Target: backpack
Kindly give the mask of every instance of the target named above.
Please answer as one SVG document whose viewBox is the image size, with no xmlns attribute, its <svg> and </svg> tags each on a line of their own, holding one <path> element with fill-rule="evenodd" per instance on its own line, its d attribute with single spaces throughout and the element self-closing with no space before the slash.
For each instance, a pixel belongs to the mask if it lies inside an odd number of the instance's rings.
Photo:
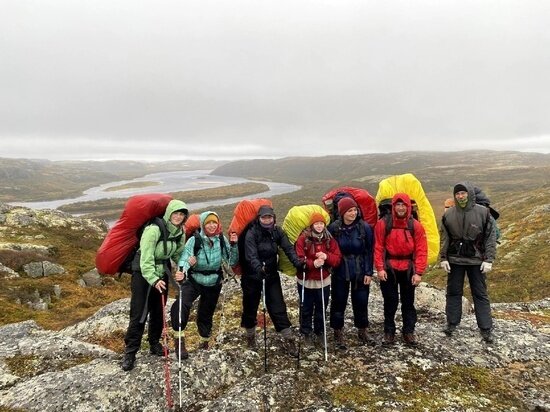
<svg viewBox="0 0 550 412">
<path fill-rule="evenodd" d="M 501 233 L 497 221 L 500 215 L 500 213 L 490 206 L 491 201 L 487 195 L 478 187 L 474 185 L 475 199 L 476 203 L 481 205 L 487 207 L 491 216 L 494 220 L 495 227 L 496 233 L 496 240 L 499 245 L 500 241 Z"/>
<path fill-rule="evenodd" d="M 299 205 L 291 207 L 284 218 L 281 228 L 286 235 L 290 243 L 294 245 L 301 233 L 309 228 L 311 216 L 315 213 L 318 213 L 322 215 L 326 226 L 328 224 L 330 217 L 328 213 L 324 210 L 322 206 L 314 204 L 308 204 L 306 205 Z M 278 266 L 280 271 L 289 275 L 293 275 L 297 270 L 281 248 L 279 248 L 279 259 Z"/>
<path fill-rule="evenodd" d="M 139 248 L 139 241 L 145 227 L 151 224 L 156 224 L 160 229 L 162 235 L 159 241 L 163 241 L 166 249 L 169 238 L 166 224 L 162 218 L 168 204 L 172 199 L 170 195 L 156 193 L 133 196 L 129 198 L 119 219 L 109 231 L 97 252 L 95 261 L 98 274 L 112 276 L 124 273 L 132 273 L 131 264 Z"/>
<path fill-rule="evenodd" d="M 332 223 L 340 218 L 338 212 L 337 204 L 344 197 L 351 197 L 358 205 L 358 211 L 363 220 L 367 222 L 373 229 L 378 218 L 376 202 L 373 196 L 365 189 L 347 186 L 343 186 L 332 190 L 324 194 L 322 198 L 322 202 L 323 206 L 330 216 Z"/>
<path fill-rule="evenodd" d="M 425 231 L 428 244 L 428 264 L 434 264 L 439 259 L 440 237 L 439 230 L 435 215 L 431 204 L 425 193 L 421 183 L 414 175 L 410 173 L 390 176 L 380 181 L 376 198 L 381 219 L 388 214 L 391 214 L 391 200 L 396 193 L 406 193 L 411 200 L 412 216 L 421 223 Z"/>
<path fill-rule="evenodd" d="M 261 206 L 266 205 L 272 207 L 272 203 L 271 200 L 262 198 L 248 200 L 246 199 L 241 200 L 236 206 L 234 210 L 233 217 L 230 223 L 228 231 L 230 233 L 236 233 L 238 236 L 238 243 L 239 263 L 233 269 L 238 275 L 242 274 L 242 270 L 243 264 L 239 262 L 244 262 L 244 242 L 246 235 L 256 218 L 259 210 Z"/>
</svg>

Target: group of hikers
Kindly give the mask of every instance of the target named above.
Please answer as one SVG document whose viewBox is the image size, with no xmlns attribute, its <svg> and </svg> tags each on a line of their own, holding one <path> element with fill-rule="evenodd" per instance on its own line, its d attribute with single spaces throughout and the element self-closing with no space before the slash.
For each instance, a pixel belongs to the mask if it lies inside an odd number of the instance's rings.
<svg viewBox="0 0 550 412">
<path fill-rule="evenodd" d="M 262 299 L 275 329 L 282 339 L 284 351 L 294 357 L 299 356 L 296 337 L 292 330 L 284 298 L 278 266 L 280 248 L 294 266 L 300 303 L 299 334 L 307 346 L 327 345 L 325 316 L 330 300 L 329 325 L 334 334 L 334 345 L 337 350 L 346 350 L 344 321 L 349 295 L 358 340 L 362 345 L 376 342 L 369 331 L 368 302 L 371 282 L 376 271 L 383 298 L 384 326 L 383 345 L 392 345 L 397 341 L 395 316 L 400 302 L 403 324 L 401 330 L 403 342 L 408 345 L 417 345 L 416 327 L 415 291 L 428 265 L 428 249 L 426 233 L 422 223 L 413 217 L 414 201 L 405 193 L 396 193 L 391 200 L 391 211 L 379 219 L 373 227 L 362 218 L 360 208 L 353 197 L 342 197 L 336 205 L 336 218 L 329 225 L 322 213 L 312 213 L 307 226 L 293 244 L 277 222 L 274 210 L 270 205 L 261 206 L 255 219 L 240 240 L 235 232 L 224 236 L 218 213 L 207 211 L 200 214 L 200 230 L 187 239 L 183 236 L 189 212 L 185 203 L 180 200 L 170 200 L 163 218 L 170 236 L 166 242 L 159 242 L 162 232 L 158 225 L 149 225 L 143 231 L 132 267 L 130 319 L 125 339 L 125 353 L 121 368 L 126 371 L 133 369 L 148 317 L 148 337 L 150 353 L 161 356 L 167 354 L 167 347 L 160 343 L 163 328 L 166 324 L 164 308 L 168 294 L 169 277 L 173 276 L 179 287 L 177 297 L 170 310 L 174 339 L 174 350 L 180 361 L 189 357 L 185 337 L 185 331 L 194 302 L 198 299 L 196 322 L 200 338 L 199 349 L 209 349 L 214 314 L 223 284 L 223 264 L 234 266 L 239 262 L 241 267 L 242 310 L 241 325 L 244 329 L 243 340 L 249 349 L 257 348 L 257 312 Z M 496 225 L 487 208 L 477 203 L 474 186 L 465 182 L 454 185 L 452 201 L 445 210 L 440 227 L 440 266 L 447 274 L 446 309 L 447 324 L 443 331 L 449 336 L 453 335 L 461 320 L 464 279 L 467 274 L 472 293 L 476 319 L 483 341 L 493 343 L 491 310 L 487 292 L 486 275 L 492 268 L 496 250 Z M 167 262 L 171 260 L 178 264 L 174 274 Z"/>
</svg>

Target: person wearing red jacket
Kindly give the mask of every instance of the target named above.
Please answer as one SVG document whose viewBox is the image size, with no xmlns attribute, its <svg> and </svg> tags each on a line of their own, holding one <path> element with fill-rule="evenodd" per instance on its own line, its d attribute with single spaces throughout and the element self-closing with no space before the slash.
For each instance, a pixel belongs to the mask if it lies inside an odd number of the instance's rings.
<svg viewBox="0 0 550 412">
<path fill-rule="evenodd" d="M 295 244 L 296 252 L 299 259 L 305 262 L 303 271 L 297 270 L 297 283 L 300 300 L 302 295 L 302 288 L 304 288 L 303 305 L 300 320 L 300 333 L 303 334 L 306 342 L 312 343 L 312 318 L 313 320 L 313 330 L 317 343 L 324 342 L 323 312 L 327 309 L 330 292 L 331 276 L 330 270 L 341 262 L 341 253 L 337 242 L 326 229 L 324 217 L 321 213 L 314 212 L 310 219 L 310 226 L 301 233 Z M 324 308 L 322 303 L 323 299 L 322 292 L 324 296 Z"/>
<path fill-rule="evenodd" d="M 401 307 L 403 323 L 402 333 L 404 342 L 410 345 L 416 345 L 416 340 L 414 332 L 417 319 L 417 315 L 414 303 L 415 287 L 421 282 L 421 277 L 427 266 L 427 240 L 424 228 L 421 223 L 413 218 L 411 201 L 408 195 L 404 193 L 396 193 L 392 199 L 392 214 L 378 220 L 375 229 L 375 245 L 374 260 L 384 301 L 384 344 L 394 344 L 396 331 L 395 316 L 399 301 L 399 294 L 401 298 Z"/>
</svg>

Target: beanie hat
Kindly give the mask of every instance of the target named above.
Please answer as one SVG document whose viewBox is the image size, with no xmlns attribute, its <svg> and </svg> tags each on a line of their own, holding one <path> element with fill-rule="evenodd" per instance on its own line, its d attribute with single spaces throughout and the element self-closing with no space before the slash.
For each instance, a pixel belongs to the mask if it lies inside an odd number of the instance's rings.
<svg viewBox="0 0 550 412">
<path fill-rule="evenodd" d="M 206 225 L 208 223 L 213 221 L 214 222 L 218 224 L 219 224 L 219 220 L 217 216 L 215 214 L 211 213 L 204 219 L 204 223 L 202 224 Z"/>
<path fill-rule="evenodd" d="M 463 191 L 468 192 L 468 189 L 462 184 L 460 183 L 455 185 L 453 191 L 453 195 L 457 193 L 458 192 Z"/>
<path fill-rule="evenodd" d="M 347 211 L 353 207 L 357 207 L 357 202 L 356 204 L 355 200 L 350 197 L 343 197 L 338 203 L 338 212 L 340 216 L 343 216 Z"/>
<path fill-rule="evenodd" d="M 322 214 L 318 212 L 314 212 L 311 216 L 309 221 L 310 225 L 314 225 L 313 224 L 318 222 L 322 222 L 326 224 L 325 219 Z"/>
</svg>

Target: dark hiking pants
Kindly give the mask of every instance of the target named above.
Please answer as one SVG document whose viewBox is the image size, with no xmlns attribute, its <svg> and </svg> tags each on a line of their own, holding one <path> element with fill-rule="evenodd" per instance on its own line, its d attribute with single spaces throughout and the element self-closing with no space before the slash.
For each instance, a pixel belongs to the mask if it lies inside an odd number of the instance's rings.
<svg viewBox="0 0 550 412">
<path fill-rule="evenodd" d="M 475 313 L 478 327 L 483 330 L 487 330 L 492 328 L 492 321 L 490 303 L 487 291 L 486 278 L 485 274 L 481 273 L 480 265 L 464 265 L 450 264 L 452 271 L 448 274 L 446 294 L 446 309 L 447 323 L 455 326 L 460 323 L 462 315 L 462 299 L 465 274 L 468 276 L 469 283 L 473 300 Z"/>
<path fill-rule="evenodd" d="M 291 323 L 288 317 L 286 305 L 283 297 L 279 274 L 269 275 L 266 279 L 266 308 L 277 332 L 290 327 Z M 241 321 L 241 326 L 248 329 L 255 327 L 257 323 L 257 313 L 261 298 L 262 290 L 262 281 L 248 278 L 245 273 L 241 281 L 241 286 L 243 293 L 243 309 Z"/>
<path fill-rule="evenodd" d="M 334 329 L 342 329 L 344 325 L 344 316 L 351 287 L 351 298 L 354 321 L 354 326 L 358 328 L 367 328 L 369 324 L 368 317 L 368 303 L 370 286 L 364 285 L 362 279 L 359 281 L 347 281 L 338 277 L 333 276 L 331 286 L 331 299 L 332 299 L 330 311 L 330 327 Z"/>
<path fill-rule="evenodd" d="M 181 284 L 182 305 L 181 322 L 181 331 L 186 328 L 189 318 L 191 309 L 195 300 L 199 298 L 196 321 L 199 335 L 204 338 L 210 338 L 213 324 L 213 317 L 222 288 L 222 284 L 211 286 L 204 286 L 200 285 L 190 277 Z M 172 327 L 175 331 L 179 331 L 179 293 L 171 308 L 171 321 Z"/>
<path fill-rule="evenodd" d="M 315 289 L 305 288 L 300 323 L 300 332 L 305 335 L 311 334 L 312 330 L 317 335 L 322 334 L 324 330 L 323 319 L 323 312 L 328 307 L 329 299 L 330 286 L 325 286 L 322 290 L 321 288 Z M 303 285 L 299 284 L 297 285 L 300 302 L 301 302 Z M 324 293 L 324 300 L 325 306 L 322 305 L 322 293 Z M 313 320 L 313 329 L 312 326 L 312 318 Z"/>
<path fill-rule="evenodd" d="M 163 323 L 163 311 L 161 294 L 144 279 L 140 272 L 134 272 L 132 276 L 131 286 L 130 318 L 128 328 L 125 337 L 125 353 L 136 353 L 140 348 L 146 320 L 148 314 L 149 319 L 148 330 L 148 340 L 150 345 L 159 342 L 162 333 Z M 168 293 L 166 289 L 165 294 L 165 300 Z M 168 287 L 167 278 L 165 280 Z"/>
<path fill-rule="evenodd" d="M 417 317 L 417 313 L 414 305 L 415 289 L 411 282 L 410 271 L 393 271 L 388 273 L 387 281 L 380 281 L 380 287 L 384 301 L 384 332 L 394 334 L 396 330 L 395 317 L 400 297 L 403 323 L 402 333 L 414 333 Z"/>
</svg>

